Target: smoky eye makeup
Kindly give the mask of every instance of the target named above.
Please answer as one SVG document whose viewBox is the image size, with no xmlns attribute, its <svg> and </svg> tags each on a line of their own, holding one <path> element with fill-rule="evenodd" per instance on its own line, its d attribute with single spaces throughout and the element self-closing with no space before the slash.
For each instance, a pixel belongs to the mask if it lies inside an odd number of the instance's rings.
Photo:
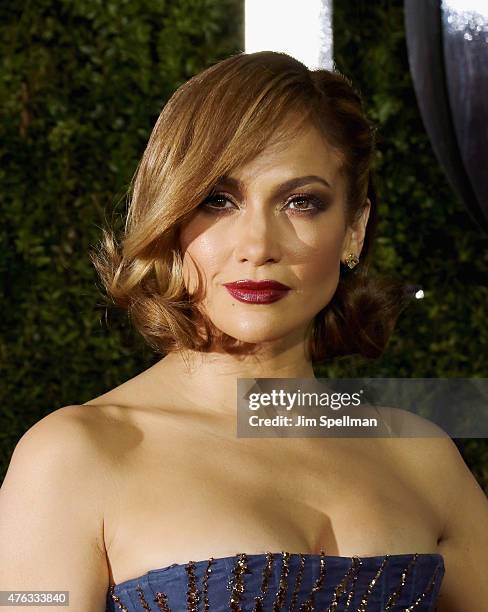
<svg viewBox="0 0 488 612">
<path fill-rule="evenodd" d="M 320 196 L 314 193 L 308 192 L 303 192 L 290 195 L 282 206 L 282 210 L 293 216 L 313 216 L 327 209 L 330 205 L 330 197 Z M 199 207 L 203 211 L 217 216 L 230 214 L 238 208 L 234 201 L 232 196 L 223 191 L 216 190 L 203 200 Z"/>
</svg>

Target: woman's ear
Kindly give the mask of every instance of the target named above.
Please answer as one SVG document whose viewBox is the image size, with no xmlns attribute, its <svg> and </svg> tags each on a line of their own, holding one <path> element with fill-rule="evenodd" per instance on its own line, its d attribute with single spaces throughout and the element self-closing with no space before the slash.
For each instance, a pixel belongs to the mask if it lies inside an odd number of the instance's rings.
<svg viewBox="0 0 488 612">
<path fill-rule="evenodd" d="M 348 227 L 344 241 L 341 260 L 344 260 L 351 252 L 359 258 L 363 245 L 368 221 L 371 208 L 371 202 L 368 197 L 358 217 L 352 226 Z"/>
</svg>

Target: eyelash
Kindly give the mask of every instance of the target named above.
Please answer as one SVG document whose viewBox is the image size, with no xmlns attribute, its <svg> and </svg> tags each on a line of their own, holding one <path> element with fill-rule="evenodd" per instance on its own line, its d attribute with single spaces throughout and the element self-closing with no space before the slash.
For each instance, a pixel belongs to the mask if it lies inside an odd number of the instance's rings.
<svg viewBox="0 0 488 612">
<path fill-rule="evenodd" d="M 315 209 L 298 210 L 300 209 L 291 209 L 293 215 L 304 216 L 308 215 L 309 216 L 313 215 L 326 208 L 326 204 L 321 200 L 315 196 L 303 193 L 304 194 L 296 194 L 289 199 L 286 204 L 287 205 L 292 202 L 301 201 L 305 201 L 314 205 Z M 212 208 L 207 205 L 210 203 L 214 203 L 219 197 L 228 201 L 232 201 L 230 197 L 227 194 L 219 192 L 210 196 L 203 201 L 201 205 L 203 207 L 212 214 L 220 215 L 229 213 L 232 209 L 228 208 Z"/>
</svg>

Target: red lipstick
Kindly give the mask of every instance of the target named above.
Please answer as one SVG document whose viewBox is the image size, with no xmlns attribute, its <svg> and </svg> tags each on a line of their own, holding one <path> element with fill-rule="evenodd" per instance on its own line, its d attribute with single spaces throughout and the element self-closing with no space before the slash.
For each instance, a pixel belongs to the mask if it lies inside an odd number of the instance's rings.
<svg viewBox="0 0 488 612">
<path fill-rule="evenodd" d="M 273 280 L 254 281 L 250 280 L 241 280 L 229 283 L 224 283 L 224 285 L 232 296 L 239 301 L 246 303 L 265 304 L 274 302 L 282 298 L 290 291 L 290 287 Z"/>
</svg>

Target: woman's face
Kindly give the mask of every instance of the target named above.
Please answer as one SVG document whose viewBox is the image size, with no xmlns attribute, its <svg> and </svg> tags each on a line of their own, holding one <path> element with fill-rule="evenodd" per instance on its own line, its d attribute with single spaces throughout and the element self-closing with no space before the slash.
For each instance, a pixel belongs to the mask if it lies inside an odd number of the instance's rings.
<svg viewBox="0 0 488 612">
<path fill-rule="evenodd" d="M 194 215 L 180 230 L 180 245 L 183 256 L 183 274 L 186 288 L 191 294 L 195 290 L 198 277 L 195 266 L 200 269 L 206 289 L 202 308 L 216 327 L 230 336 L 245 342 L 259 343 L 289 338 L 293 340 L 305 338 L 304 334 L 313 317 L 329 303 L 338 286 L 340 263 L 351 249 L 359 257 L 364 231 L 353 232 L 345 227 L 345 183 L 339 172 L 339 161 L 314 127 L 310 126 L 300 135 L 279 148 L 269 148 L 249 163 L 234 170 L 227 179 L 214 186 L 213 196 L 200 204 Z M 291 288 L 278 300 L 265 302 L 241 301 L 224 286 L 240 280 L 274 280 Z M 283 183 L 297 179 L 297 185 L 285 187 Z"/>
</svg>

